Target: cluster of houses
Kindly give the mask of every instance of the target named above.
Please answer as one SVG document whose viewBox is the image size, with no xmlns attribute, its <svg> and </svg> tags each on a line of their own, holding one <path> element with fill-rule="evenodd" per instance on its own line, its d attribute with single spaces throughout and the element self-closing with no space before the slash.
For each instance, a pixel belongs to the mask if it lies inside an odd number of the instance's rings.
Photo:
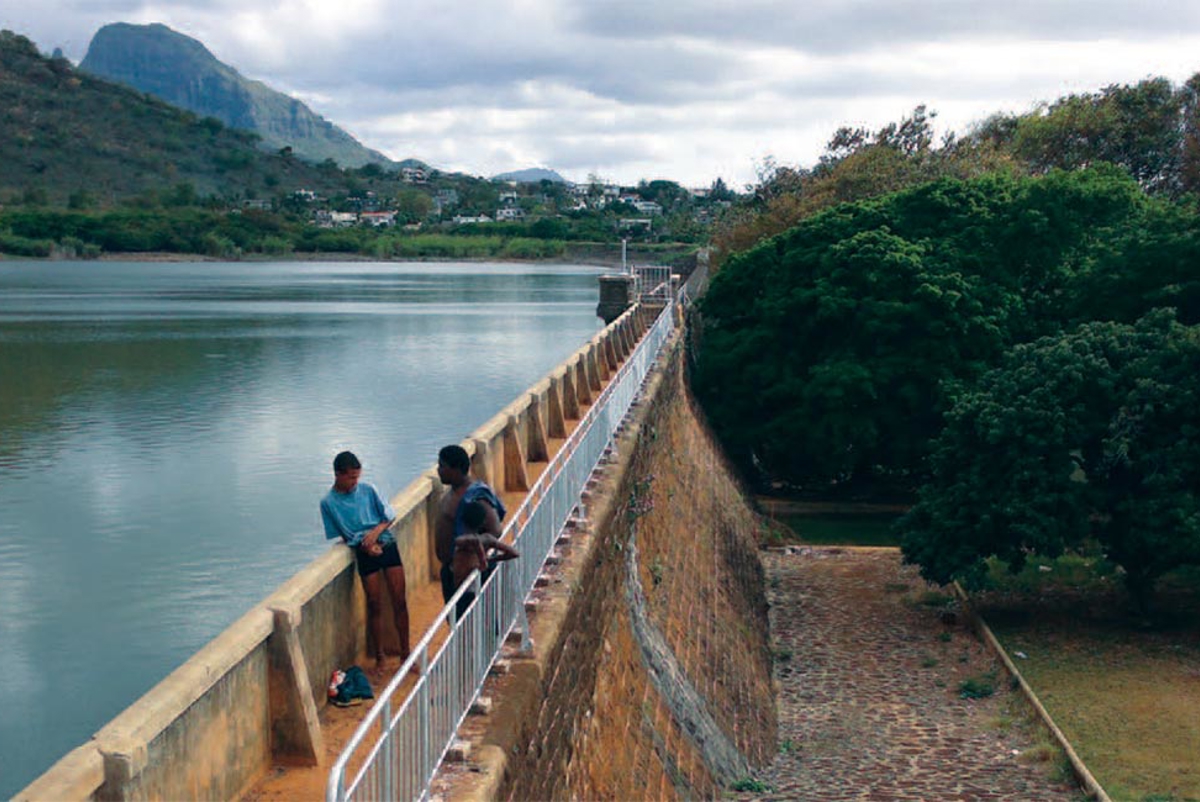
<svg viewBox="0 0 1200 802">
<path fill-rule="evenodd" d="M 326 210 L 316 210 L 314 214 L 314 222 L 318 227 L 329 228 L 349 227 L 357 225 L 370 225 L 376 227 L 388 227 L 396 224 L 397 211 L 372 211 L 342 212 Z"/>
<path fill-rule="evenodd" d="M 561 212 L 597 211 L 618 203 L 626 204 L 638 212 L 638 217 L 620 218 L 618 225 L 624 230 L 652 230 L 654 218 L 663 215 L 664 209 L 660 204 L 614 185 L 569 184 L 567 188 L 569 195 L 568 204 L 558 204 Z M 398 211 L 380 208 L 380 201 L 373 192 L 368 192 L 364 198 L 349 198 L 356 211 L 314 210 L 313 221 L 318 227 L 335 228 L 362 225 L 389 227 L 397 224 Z M 493 214 L 456 214 L 448 219 L 456 225 L 481 224 L 496 222 L 521 222 L 527 219 L 527 213 L 520 203 L 521 196 L 514 184 L 498 193 L 498 207 Z M 443 219 L 460 204 L 459 192 L 453 188 L 439 188 L 431 193 L 434 215 Z M 406 183 L 423 184 L 428 183 L 428 174 L 421 168 L 406 167 L 401 169 L 401 177 Z M 311 190 L 298 190 L 293 196 L 309 205 L 322 200 Z M 693 197 L 702 198 L 708 194 L 708 189 L 691 190 Z"/>
</svg>

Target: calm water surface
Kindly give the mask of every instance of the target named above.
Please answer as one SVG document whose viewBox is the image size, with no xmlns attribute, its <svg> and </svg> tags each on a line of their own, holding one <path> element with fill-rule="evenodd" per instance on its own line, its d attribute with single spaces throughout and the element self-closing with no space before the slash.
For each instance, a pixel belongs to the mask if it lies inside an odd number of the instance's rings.
<svg viewBox="0 0 1200 802">
<path fill-rule="evenodd" d="M 295 571 L 325 550 L 316 503 L 331 481 L 330 460 L 337 451 L 351 447 L 364 462 L 364 476 L 390 495 L 434 463 L 438 446 L 460 440 L 596 333 L 597 270 L 580 267 L 483 264 L 323 263 L 184 264 L 0 262 L 0 798 L 8 798 L 152 686 Z"/>
</svg>

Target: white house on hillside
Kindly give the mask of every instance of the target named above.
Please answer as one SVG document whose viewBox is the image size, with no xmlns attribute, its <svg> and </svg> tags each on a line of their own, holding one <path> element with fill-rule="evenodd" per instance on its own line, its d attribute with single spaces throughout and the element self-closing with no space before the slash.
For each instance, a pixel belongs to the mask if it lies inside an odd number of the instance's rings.
<svg viewBox="0 0 1200 802">
<path fill-rule="evenodd" d="M 396 211 L 382 211 L 380 212 L 364 212 L 359 215 L 360 222 L 368 224 L 377 227 L 387 227 L 395 225 Z"/>
</svg>

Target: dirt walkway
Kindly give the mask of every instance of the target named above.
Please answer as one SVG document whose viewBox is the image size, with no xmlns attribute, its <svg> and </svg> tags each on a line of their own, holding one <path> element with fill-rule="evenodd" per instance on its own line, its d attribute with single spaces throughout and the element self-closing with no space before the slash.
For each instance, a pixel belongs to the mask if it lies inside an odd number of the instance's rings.
<svg viewBox="0 0 1200 802">
<path fill-rule="evenodd" d="M 930 587 L 890 549 L 857 550 L 791 547 L 786 553 L 765 553 L 779 693 L 779 756 L 754 779 L 770 790 L 739 794 L 739 798 L 818 800 L 1079 800 L 1075 786 L 1052 778 L 1057 767 L 1047 748 L 1035 745 L 1036 734 L 1011 723 L 1017 704 L 999 664 Z M 988 679 L 994 679 L 995 695 L 984 699 L 961 699 L 959 687 L 967 678 Z"/>
</svg>

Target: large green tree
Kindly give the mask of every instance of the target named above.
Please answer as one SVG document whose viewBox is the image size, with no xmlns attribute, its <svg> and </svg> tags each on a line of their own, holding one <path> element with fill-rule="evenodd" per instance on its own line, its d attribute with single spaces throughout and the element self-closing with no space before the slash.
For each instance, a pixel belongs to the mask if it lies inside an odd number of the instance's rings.
<svg viewBox="0 0 1200 802">
<path fill-rule="evenodd" d="M 1138 218 L 1144 201 L 1135 183 L 1111 168 L 1029 179 L 994 176 L 972 181 L 943 180 L 878 199 L 836 207 L 730 260 L 713 281 L 701 307 L 704 319 L 694 385 L 717 431 L 743 467 L 810 488 L 879 474 L 919 477 L 930 439 L 939 432 L 952 380 L 970 379 L 992 365 L 1009 345 L 1059 330 L 1072 280 L 1089 265 L 1110 234 Z"/>
<path fill-rule="evenodd" d="M 1176 309 L 1180 321 L 1187 324 L 1200 324 L 1200 215 L 1195 205 L 1154 200 L 1144 204 L 1144 212 L 1135 223 L 1106 233 L 1106 246 L 1071 289 L 1071 317 L 1074 321 L 1105 320 L 1132 322 L 1154 308 L 1171 307 Z"/>
<path fill-rule="evenodd" d="M 1107 322 L 1085 324 L 1074 331 L 1015 347 L 998 367 L 957 397 L 932 452 L 933 479 L 921 490 L 919 502 L 900 523 L 906 559 L 919 565 L 925 578 L 942 583 L 956 578 L 977 586 L 984 575 L 986 558 L 997 556 L 1018 570 L 1030 554 L 1052 556 L 1094 541 L 1125 571 L 1127 586 L 1139 604 L 1146 601 L 1158 576 L 1177 565 L 1200 562 L 1200 328 L 1180 325 L 1169 310 L 1156 310 L 1133 325 Z"/>
<path fill-rule="evenodd" d="M 1199 74 L 1177 89 L 1165 78 L 1148 79 L 1132 85 L 1110 85 L 1097 92 L 1068 95 L 1041 110 L 1018 119 L 1011 135 L 1014 153 L 1036 172 L 1051 169 L 1073 169 L 1103 162 L 1121 165 L 1149 192 L 1174 195 L 1198 190 L 1195 174 L 1197 127 L 1196 96 Z"/>
</svg>

